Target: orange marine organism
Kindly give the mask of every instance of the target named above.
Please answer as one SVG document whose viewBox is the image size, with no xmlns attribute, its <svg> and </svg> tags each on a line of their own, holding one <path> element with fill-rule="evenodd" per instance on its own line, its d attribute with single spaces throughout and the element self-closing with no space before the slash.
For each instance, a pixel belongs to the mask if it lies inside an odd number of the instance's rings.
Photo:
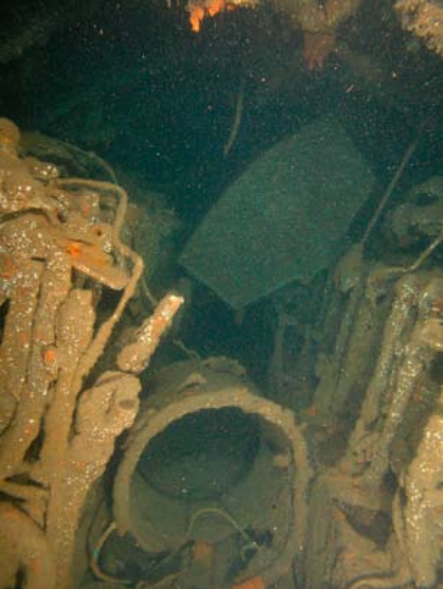
<svg viewBox="0 0 443 589">
<path fill-rule="evenodd" d="M 225 0 L 210 0 L 203 2 L 189 2 L 187 9 L 190 13 L 189 20 L 192 30 L 197 33 L 200 29 L 202 20 L 207 16 L 213 17 L 226 8 L 226 4 Z"/>
<path fill-rule="evenodd" d="M 189 20 L 192 31 L 196 33 L 200 31 L 201 23 L 206 16 L 213 17 L 219 13 L 226 10 L 232 10 L 240 6 L 253 6 L 256 4 L 256 0 L 189 0 L 186 9 L 189 13 Z"/>
</svg>

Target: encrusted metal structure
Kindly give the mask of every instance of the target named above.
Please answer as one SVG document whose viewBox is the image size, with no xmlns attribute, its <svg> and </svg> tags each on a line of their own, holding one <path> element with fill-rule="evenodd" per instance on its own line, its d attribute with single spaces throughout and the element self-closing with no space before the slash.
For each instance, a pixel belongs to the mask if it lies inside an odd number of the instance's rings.
<svg viewBox="0 0 443 589">
<path fill-rule="evenodd" d="M 278 316 L 267 397 L 258 393 L 236 362 L 220 358 L 194 359 L 164 367 L 141 384 L 140 376 L 184 299 L 175 293 L 166 294 L 147 318 L 107 356 L 110 337 L 140 279 L 144 262 L 120 237 L 126 206 L 126 193 L 115 184 L 76 178 L 62 178 L 54 165 L 20 155 L 20 133 L 10 121 L 0 120 L 0 290 L 1 300 L 0 409 L 0 588 L 52 589 L 121 587 L 186 589 L 212 586 L 218 589 L 262 589 L 269 585 L 291 589 L 367 589 L 434 588 L 442 585 L 441 531 L 443 524 L 443 408 L 441 357 L 443 349 L 443 276 L 439 247 L 443 240 L 442 181 L 437 176 L 419 186 L 385 220 L 382 254 L 367 256 L 363 242 L 349 249 L 319 288 L 321 305 L 303 322 L 298 320 L 308 303 L 292 284 L 272 300 Z"/>
<path fill-rule="evenodd" d="M 26 588 L 67 588 L 71 582 L 71 564 L 80 512 L 91 487 L 100 476 L 113 452 L 115 438 L 132 423 L 137 412 L 140 383 L 136 376 L 148 362 L 164 330 L 183 301 L 178 295 L 168 295 L 119 355 L 121 367 L 96 373 L 94 368 L 104 351 L 113 329 L 134 292 L 143 269 L 142 259 L 119 239 L 127 203 L 126 193 L 117 185 L 76 178 L 60 178 L 56 166 L 38 160 L 19 156 L 19 131 L 11 121 L 0 119 L 0 298 L 2 318 L 0 362 L 0 490 L 2 497 L 0 508 L 0 587 L 5 588 L 15 586 L 19 574 L 25 579 Z M 106 289 L 120 293 L 114 308 L 103 316 L 97 312 L 101 296 Z"/>
</svg>

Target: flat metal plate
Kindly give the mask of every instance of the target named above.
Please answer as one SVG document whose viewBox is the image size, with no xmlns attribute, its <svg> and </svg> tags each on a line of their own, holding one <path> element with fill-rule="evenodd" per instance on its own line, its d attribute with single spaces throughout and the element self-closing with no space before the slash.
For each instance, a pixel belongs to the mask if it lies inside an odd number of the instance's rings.
<svg viewBox="0 0 443 589">
<path fill-rule="evenodd" d="M 235 309 L 240 309 L 295 279 L 308 282 L 321 270 L 332 264 L 343 244 L 343 239 L 354 216 L 369 195 L 374 182 L 373 174 L 341 125 L 332 117 L 326 117 L 304 127 L 296 134 L 280 142 L 257 159 L 225 192 L 207 214 L 186 245 L 180 261 L 189 272 L 216 292 L 221 298 Z"/>
</svg>

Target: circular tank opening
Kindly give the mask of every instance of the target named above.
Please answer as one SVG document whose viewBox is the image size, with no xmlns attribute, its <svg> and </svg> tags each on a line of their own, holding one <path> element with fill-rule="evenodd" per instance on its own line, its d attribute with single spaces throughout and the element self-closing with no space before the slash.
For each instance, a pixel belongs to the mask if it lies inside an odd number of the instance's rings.
<svg viewBox="0 0 443 589">
<path fill-rule="evenodd" d="M 260 430 L 256 418 L 234 407 L 215 409 L 205 409 L 186 415 L 172 423 L 150 441 L 138 461 L 137 472 L 148 485 L 162 494 L 174 499 L 213 499 L 219 497 L 246 477 L 254 464 L 260 445 Z"/>
</svg>

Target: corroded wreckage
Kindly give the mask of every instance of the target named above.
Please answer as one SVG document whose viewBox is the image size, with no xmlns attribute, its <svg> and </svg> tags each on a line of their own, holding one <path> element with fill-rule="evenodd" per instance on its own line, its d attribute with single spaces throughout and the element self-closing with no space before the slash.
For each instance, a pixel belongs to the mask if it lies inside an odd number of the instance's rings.
<svg viewBox="0 0 443 589">
<path fill-rule="evenodd" d="M 166 293 L 150 314 L 110 351 L 110 340 L 142 275 L 143 261 L 121 238 L 127 202 L 124 190 L 109 182 L 61 176 L 56 166 L 22 154 L 18 129 L 8 121 L 0 120 L 0 239 L 2 320 L 0 366 L 0 587 L 54 588 L 89 587 L 261 589 L 265 587 L 323 589 L 368 589 L 429 588 L 441 585 L 442 554 L 440 548 L 443 506 L 443 439 L 441 354 L 443 349 L 443 273 L 437 252 L 442 239 L 442 179 L 435 177 L 413 189 L 405 204 L 396 207 L 385 220 L 382 255 L 367 255 L 368 243 L 351 247 L 329 273 L 328 283 L 314 281 L 312 288 L 322 291 L 321 305 L 309 322 L 297 320 L 307 300 L 298 296 L 297 282 L 270 296 L 277 320 L 274 352 L 269 360 L 269 386 L 264 397 L 235 360 L 193 357 L 169 363 L 146 375 L 142 374 L 184 300 L 178 293 Z"/>
</svg>

